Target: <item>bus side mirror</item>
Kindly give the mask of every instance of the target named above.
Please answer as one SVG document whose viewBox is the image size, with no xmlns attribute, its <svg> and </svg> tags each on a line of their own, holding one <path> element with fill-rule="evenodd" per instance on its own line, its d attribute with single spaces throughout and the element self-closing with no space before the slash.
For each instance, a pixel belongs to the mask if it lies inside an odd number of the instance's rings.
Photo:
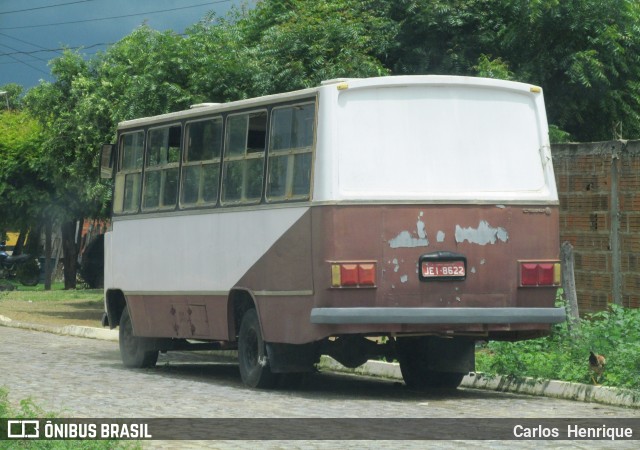
<svg viewBox="0 0 640 450">
<path fill-rule="evenodd" d="M 110 179 L 113 177 L 115 156 L 115 144 L 103 144 L 101 151 L 101 162 L 100 175 L 101 179 Z"/>
</svg>

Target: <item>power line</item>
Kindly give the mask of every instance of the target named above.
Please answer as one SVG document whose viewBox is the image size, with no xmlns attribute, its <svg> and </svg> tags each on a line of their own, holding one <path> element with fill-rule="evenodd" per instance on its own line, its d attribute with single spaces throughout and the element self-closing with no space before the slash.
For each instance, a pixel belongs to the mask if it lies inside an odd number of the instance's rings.
<svg viewBox="0 0 640 450">
<path fill-rule="evenodd" d="M 159 10 L 116 16 L 71 21 L 36 25 L 29 25 L 14 27 L 1 27 L 0 30 L 11 30 L 35 28 L 40 28 L 54 26 L 67 25 L 83 23 L 101 21 L 119 19 L 144 15 L 162 13 L 171 12 L 211 5 L 231 2 L 233 0 L 216 0 L 198 4 L 181 7 Z"/>
<path fill-rule="evenodd" d="M 0 31 L 0 36 L 3 36 L 10 39 L 38 48 L 44 51 L 48 51 L 47 50 L 46 48 L 28 41 L 8 35 L 9 34 L 1 33 Z M 28 54 L 28 52 L 27 52 L 23 52 L 21 53 Z M 54 51 L 56 50 L 52 50 L 50 51 Z"/>
<path fill-rule="evenodd" d="M 19 63 L 24 65 L 45 75 L 50 75 L 50 73 L 43 70 L 28 63 L 29 62 L 22 61 L 19 59 L 13 56 L 9 55 L 9 58 L 13 59 L 16 63 Z"/>
<path fill-rule="evenodd" d="M 37 7 L 30 8 L 18 10 L 0 12 L 0 15 L 11 14 L 15 13 L 28 12 L 37 10 L 48 9 L 57 7 L 89 2 L 95 1 L 97 0 L 77 0 L 75 1 L 69 2 L 52 5 Z"/>
<path fill-rule="evenodd" d="M 20 54 L 21 52 L 17 49 L 12 47 L 5 44 L 0 44 L 0 46 L 2 46 L 14 51 L 16 53 L 7 53 L 3 54 L 4 57 L 4 55 L 12 57 L 11 55 L 14 54 Z M 33 58 L 42 62 L 43 62 L 47 63 L 48 61 L 39 57 L 30 55 Z"/>
<path fill-rule="evenodd" d="M 43 48 L 39 50 L 27 51 L 19 51 L 9 47 L 7 47 L 11 49 L 16 51 L 8 53 L 0 53 L 0 58 L 1 56 L 22 55 L 32 55 L 38 53 L 50 53 L 52 52 L 61 53 L 66 50 L 75 50 L 84 49 L 86 50 L 102 46 L 107 46 L 115 44 L 113 43 L 98 43 L 87 46 L 63 47 L 59 48 L 55 48 L 49 49 Z"/>
</svg>

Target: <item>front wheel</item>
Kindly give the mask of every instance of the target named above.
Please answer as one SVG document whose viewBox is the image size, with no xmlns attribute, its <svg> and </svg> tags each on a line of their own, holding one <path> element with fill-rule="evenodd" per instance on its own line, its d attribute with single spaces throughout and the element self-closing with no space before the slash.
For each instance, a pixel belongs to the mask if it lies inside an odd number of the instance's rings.
<svg viewBox="0 0 640 450">
<path fill-rule="evenodd" d="M 255 309 L 250 309 L 243 315 L 238 337 L 238 358 L 241 377 L 244 384 L 252 388 L 270 388 L 274 387 L 277 381 L 277 376 L 271 370 L 267 356 L 266 347 L 261 332 L 260 325 L 257 313 Z"/>
<path fill-rule="evenodd" d="M 125 307 L 121 316 L 119 327 L 119 343 L 121 358 L 125 367 L 134 368 L 146 368 L 155 366 L 158 358 L 159 351 L 153 348 L 154 339 L 148 338 L 138 337 L 134 335 L 132 324 L 127 305 Z"/>
</svg>

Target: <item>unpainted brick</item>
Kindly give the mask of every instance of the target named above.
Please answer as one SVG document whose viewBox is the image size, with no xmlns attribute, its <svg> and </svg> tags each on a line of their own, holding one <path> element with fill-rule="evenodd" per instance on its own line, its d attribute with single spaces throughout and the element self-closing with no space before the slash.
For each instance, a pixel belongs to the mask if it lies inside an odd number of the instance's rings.
<svg viewBox="0 0 640 450">
<path fill-rule="evenodd" d="M 640 295 L 636 294 L 637 295 L 627 295 L 623 296 L 623 306 L 627 307 L 628 308 L 640 308 Z"/>
<path fill-rule="evenodd" d="M 631 273 L 623 274 L 623 284 L 625 291 L 640 291 L 640 274 Z"/>
<path fill-rule="evenodd" d="M 635 234 L 621 233 L 620 241 L 621 243 L 621 247 L 624 252 L 631 252 L 636 253 L 640 252 L 640 236 Z"/>
<path fill-rule="evenodd" d="M 622 252 L 621 265 L 621 272 L 640 272 L 640 255 L 632 252 Z"/>
<path fill-rule="evenodd" d="M 609 272 L 611 269 L 611 254 L 602 252 L 586 253 L 575 253 L 575 265 L 581 269 L 579 270 L 598 272 Z"/>
<path fill-rule="evenodd" d="M 621 214 L 621 231 L 629 233 L 640 233 L 640 211 L 636 212 L 629 213 Z"/>
<path fill-rule="evenodd" d="M 561 242 L 568 241 L 573 245 L 576 259 L 575 273 L 580 313 L 603 310 L 612 302 L 613 264 L 611 248 L 611 206 L 618 208 L 619 227 L 620 264 L 623 280 L 622 293 L 625 306 L 640 307 L 640 152 L 632 150 L 640 147 L 640 141 L 631 141 L 624 143 L 617 142 L 558 146 L 558 158 L 554 152 L 554 165 L 560 203 L 560 232 Z M 611 204 L 612 172 L 616 168 L 618 182 L 617 205 Z"/>
<path fill-rule="evenodd" d="M 619 207 L 621 211 L 634 212 L 640 212 L 640 192 L 624 192 L 619 194 Z"/>
</svg>

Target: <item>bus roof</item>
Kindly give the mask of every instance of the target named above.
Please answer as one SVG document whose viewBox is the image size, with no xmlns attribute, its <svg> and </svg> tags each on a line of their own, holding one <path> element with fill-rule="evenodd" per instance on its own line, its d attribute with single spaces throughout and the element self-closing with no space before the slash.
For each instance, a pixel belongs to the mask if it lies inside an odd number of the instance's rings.
<svg viewBox="0 0 640 450">
<path fill-rule="evenodd" d="M 174 120 L 178 121 L 184 119 L 199 117 L 203 115 L 219 112 L 257 107 L 270 104 L 276 101 L 294 101 L 298 99 L 307 98 L 316 94 L 319 88 L 310 88 L 301 90 L 283 93 L 224 103 L 204 103 L 193 105 L 191 109 L 154 116 L 130 120 L 119 123 L 118 129 L 125 129 L 138 127 L 157 123 L 158 122 L 170 122 Z"/>
<path fill-rule="evenodd" d="M 154 116 L 146 117 L 124 121 L 118 124 L 118 129 L 129 129 L 154 124 L 158 122 L 169 122 L 198 117 L 210 113 L 257 107 L 270 104 L 276 101 L 294 101 L 312 96 L 322 89 L 327 89 L 334 85 L 338 90 L 377 87 L 391 87 L 415 85 L 448 86 L 467 86 L 497 88 L 536 93 L 543 92 L 540 87 L 524 83 L 486 78 L 443 75 L 405 75 L 401 76 L 393 76 L 366 78 L 339 78 L 324 81 L 317 87 L 223 103 L 204 103 L 193 105 L 190 109 Z"/>
</svg>

